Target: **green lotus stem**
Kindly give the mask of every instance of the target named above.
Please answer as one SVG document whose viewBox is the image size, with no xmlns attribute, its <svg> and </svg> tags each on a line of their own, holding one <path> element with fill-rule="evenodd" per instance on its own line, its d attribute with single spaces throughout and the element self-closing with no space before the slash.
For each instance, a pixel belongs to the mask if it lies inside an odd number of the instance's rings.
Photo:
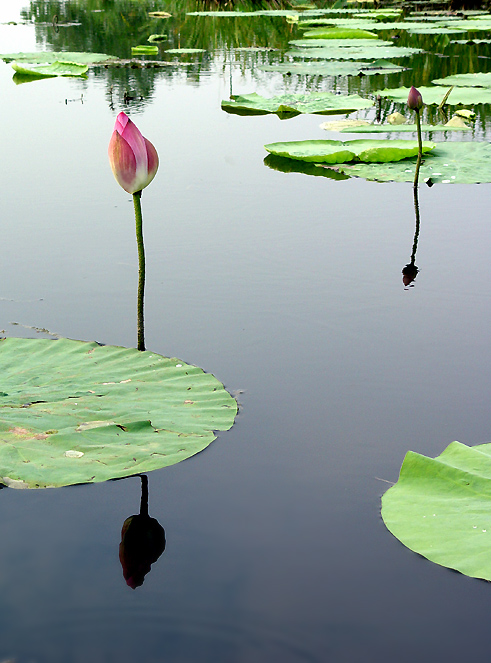
<svg viewBox="0 0 491 663">
<path fill-rule="evenodd" d="M 418 155 L 415 172 L 414 184 L 414 188 L 418 187 L 419 173 L 422 157 L 423 150 L 422 145 L 421 126 L 420 113 L 420 109 L 415 109 L 416 115 L 416 119 L 418 139 Z"/>
<path fill-rule="evenodd" d="M 138 284 L 137 307 L 137 348 L 140 352 L 145 350 L 144 329 L 144 300 L 145 278 L 145 258 L 143 238 L 142 223 L 141 198 L 141 190 L 133 194 L 134 209 L 135 213 L 136 235 L 138 251 L 139 269 Z"/>
</svg>

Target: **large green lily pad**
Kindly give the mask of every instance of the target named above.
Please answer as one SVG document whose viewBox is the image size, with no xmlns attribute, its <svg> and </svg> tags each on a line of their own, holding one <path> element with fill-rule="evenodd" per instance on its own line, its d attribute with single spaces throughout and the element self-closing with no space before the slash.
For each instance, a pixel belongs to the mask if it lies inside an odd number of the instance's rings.
<svg viewBox="0 0 491 663">
<path fill-rule="evenodd" d="M 337 164 L 355 161 L 359 161 L 371 163 L 376 162 L 387 162 L 403 160 L 418 154 L 418 145 L 417 141 L 396 140 L 392 141 L 371 139 L 350 141 L 318 140 L 284 142 L 285 143 L 274 143 L 265 145 L 265 149 L 273 155 L 310 162 Z M 427 152 L 435 148 L 435 143 L 423 140 L 423 152 Z"/>
<path fill-rule="evenodd" d="M 471 73 L 451 75 L 444 78 L 436 79 L 432 80 L 432 83 L 436 85 L 466 87 L 478 87 L 491 88 L 491 73 Z"/>
<path fill-rule="evenodd" d="M 483 88 L 463 87 L 454 87 L 445 102 L 450 105 L 469 105 L 491 103 L 491 90 Z M 448 90 L 441 86 L 436 86 L 432 87 L 426 86 L 420 86 L 418 89 L 422 95 L 424 103 L 428 105 L 440 105 Z M 407 103 L 409 88 L 395 88 L 375 91 L 373 94 L 396 101 Z"/>
<path fill-rule="evenodd" d="M 64 76 L 76 77 L 84 75 L 88 69 L 88 65 L 66 62 L 59 62 L 57 61 L 49 65 L 36 65 L 34 64 L 30 65 L 22 63 L 14 62 L 12 64 L 13 69 L 19 74 L 26 76 L 37 78 Z"/>
<path fill-rule="evenodd" d="M 402 466 L 398 482 L 385 493 L 382 499 L 382 518 L 389 531 L 407 547 L 439 565 L 459 571 L 467 576 L 491 580 L 491 443 L 470 447 L 453 441 L 438 458 L 429 458 L 413 452 L 408 452 Z"/>
<path fill-rule="evenodd" d="M 373 101 L 365 99 L 355 94 L 346 96 L 327 92 L 319 92 L 308 94 L 291 94 L 270 98 L 266 98 L 254 93 L 243 95 L 233 95 L 230 100 L 222 101 L 221 108 L 227 112 L 245 115 L 274 113 L 283 119 L 293 117 L 302 113 L 323 114 L 333 114 L 348 113 L 373 106 Z"/>
<path fill-rule="evenodd" d="M 491 183 L 491 144 L 486 142 L 464 141 L 437 142 L 435 149 L 423 159 L 420 170 L 420 181 L 447 183 Z M 412 182 L 414 179 L 416 159 L 412 158 L 398 163 L 374 164 L 357 164 L 342 166 L 342 170 L 347 174 L 371 180 L 383 182 L 391 181 L 404 182 Z"/>
<path fill-rule="evenodd" d="M 32 64 L 52 64 L 56 62 L 65 62 L 74 63 L 82 65 L 100 63 L 109 60 L 114 59 L 114 56 L 101 53 L 77 52 L 25 52 L 5 54 L 0 54 L 0 58 L 6 62 L 13 61 Z"/>
<path fill-rule="evenodd" d="M 64 339 L 55 340 L 8 338 L 0 341 L 0 371 L 2 378 L 0 397 L 0 482 L 10 486 L 35 488 L 103 481 L 149 471 L 177 463 L 201 451 L 215 439 L 214 431 L 231 429 L 237 410 L 236 402 L 215 377 L 176 359 L 166 358 L 151 352 Z"/>
</svg>

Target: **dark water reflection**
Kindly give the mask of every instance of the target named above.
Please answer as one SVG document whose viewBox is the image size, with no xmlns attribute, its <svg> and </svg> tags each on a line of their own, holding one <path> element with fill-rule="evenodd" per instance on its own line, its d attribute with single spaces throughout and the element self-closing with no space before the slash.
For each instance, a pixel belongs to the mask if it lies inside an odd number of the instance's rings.
<svg viewBox="0 0 491 663">
<path fill-rule="evenodd" d="M 146 71 L 98 70 L 85 81 L 55 79 L 14 86 L 9 65 L 0 66 L 3 128 L 2 235 L 0 330 L 9 335 L 42 336 L 38 328 L 73 338 L 134 347 L 137 260 L 131 199 L 115 184 L 105 156 L 116 112 L 126 109 L 160 153 L 160 173 L 143 195 L 147 276 L 145 331 L 147 348 L 204 367 L 238 395 L 242 407 L 235 426 L 198 456 L 150 475 L 151 512 L 165 528 L 166 548 L 137 591 L 128 591 L 118 556 L 121 526 L 140 499 L 139 479 L 45 491 L 0 490 L 0 658 L 25 663 L 131 662 L 214 663 L 382 662 L 487 661 L 490 585 L 449 572 L 412 554 L 390 536 L 379 517 L 380 496 L 396 477 L 407 449 L 437 456 L 453 438 L 472 445 L 489 439 L 491 297 L 486 286 L 490 279 L 489 185 L 419 187 L 422 229 L 416 253 L 412 184 L 381 184 L 310 176 L 265 159 L 264 143 L 324 137 L 318 116 L 301 116 L 282 122 L 275 117 L 237 117 L 221 112 L 219 102 L 233 92 L 303 90 L 308 80 L 269 75 L 254 66 L 268 54 L 236 53 L 229 69 L 233 32 L 242 40 L 253 24 L 240 28 L 237 21 L 216 32 L 228 47 L 185 67 Z M 130 31 L 101 36 L 100 16 L 90 29 L 81 19 L 81 11 L 102 8 L 95 2 L 57 4 L 57 14 L 84 26 L 51 30 L 47 3 L 32 3 L 44 25 L 31 26 L 31 46 L 121 48 L 141 38 L 135 21 Z M 425 58 L 399 78 L 404 84 L 454 72 L 468 64 L 462 57 Z M 175 17 L 183 46 L 199 45 L 190 38 L 207 24 Z M 422 270 L 413 289 L 401 288 L 401 266 L 414 258 Z M 399 80 L 390 77 L 339 81 L 336 85 L 357 91 Z M 291 29 L 269 19 L 265 24 L 275 46 L 283 47 Z M 481 106 L 476 135 L 486 131 L 488 107 Z M 469 65 L 489 66 L 471 46 Z M 19 29 L 24 40 L 26 26 L 0 26 L 0 35 Z M 149 7 L 133 1 L 126 6 L 137 14 Z M 125 105 L 126 88 L 137 97 Z"/>
</svg>

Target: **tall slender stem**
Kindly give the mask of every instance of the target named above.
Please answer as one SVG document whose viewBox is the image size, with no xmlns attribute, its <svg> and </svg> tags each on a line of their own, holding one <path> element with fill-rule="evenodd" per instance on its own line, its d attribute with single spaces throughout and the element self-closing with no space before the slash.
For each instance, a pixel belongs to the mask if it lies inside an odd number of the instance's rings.
<svg viewBox="0 0 491 663">
<path fill-rule="evenodd" d="M 416 117 L 418 140 L 418 156 L 416 166 L 414 182 L 413 186 L 416 188 L 418 187 L 419 176 L 419 172 L 422 158 L 422 143 L 421 130 L 420 109 L 415 109 Z"/>
<path fill-rule="evenodd" d="M 138 251 L 139 267 L 138 285 L 137 308 L 137 349 L 141 351 L 145 351 L 144 326 L 144 301 L 145 279 L 145 258 L 143 238 L 142 223 L 141 198 L 141 191 L 133 194 L 134 209 L 135 213 L 136 235 Z"/>
</svg>

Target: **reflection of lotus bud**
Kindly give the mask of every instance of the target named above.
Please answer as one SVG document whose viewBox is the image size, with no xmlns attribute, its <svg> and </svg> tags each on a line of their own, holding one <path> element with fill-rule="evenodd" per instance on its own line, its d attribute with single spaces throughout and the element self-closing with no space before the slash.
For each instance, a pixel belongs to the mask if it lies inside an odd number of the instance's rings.
<svg viewBox="0 0 491 663">
<path fill-rule="evenodd" d="M 419 271 L 418 267 L 414 263 L 410 263 L 404 267 L 402 271 L 403 279 L 403 283 L 405 287 L 408 287 L 415 279 Z"/>
<path fill-rule="evenodd" d="M 119 550 L 119 556 L 123 571 L 123 575 L 128 585 L 133 589 L 142 585 L 146 574 L 150 571 L 152 565 L 158 559 L 165 549 L 165 532 L 156 519 L 143 515 L 135 515 L 126 519 L 123 525 Z"/>
<path fill-rule="evenodd" d="M 409 92 L 408 98 L 408 102 L 407 102 L 409 109 L 413 110 L 418 111 L 423 107 L 423 101 L 421 93 L 413 86 L 412 86 Z"/>
</svg>

